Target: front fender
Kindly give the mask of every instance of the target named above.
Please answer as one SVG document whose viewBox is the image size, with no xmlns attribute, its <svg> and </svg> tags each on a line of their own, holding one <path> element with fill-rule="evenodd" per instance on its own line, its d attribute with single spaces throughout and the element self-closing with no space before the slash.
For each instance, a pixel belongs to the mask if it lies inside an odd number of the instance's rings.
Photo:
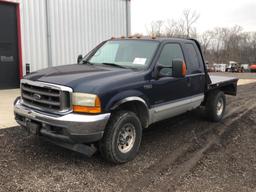
<svg viewBox="0 0 256 192">
<path fill-rule="evenodd" d="M 135 90 L 128 90 L 117 94 L 110 99 L 106 106 L 106 110 L 109 111 L 116 109 L 119 106 L 124 103 L 131 101 L 138 101 L 144 104 L 146 108 L 149 108 L 149 100 L 142 92 Z"/>
</svg>

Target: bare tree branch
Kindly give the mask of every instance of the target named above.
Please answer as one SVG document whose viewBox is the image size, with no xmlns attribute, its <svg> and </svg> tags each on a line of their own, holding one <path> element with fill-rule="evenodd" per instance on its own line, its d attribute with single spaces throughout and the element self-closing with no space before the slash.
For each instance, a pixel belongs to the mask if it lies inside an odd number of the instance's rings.
<svg viewBox="0 0 256 192">
<path fill-rule="evenodd" d="M 183 12 L 183 19 L 185 23 L 186 31 L 186 36 L 189 37 L 190 37 L 191 33 L 193 29 L 193 25 L 196 23 L 200 16 L 196 11 L 191 11 L 191 9 L 185 9 Z"/>
</svg>

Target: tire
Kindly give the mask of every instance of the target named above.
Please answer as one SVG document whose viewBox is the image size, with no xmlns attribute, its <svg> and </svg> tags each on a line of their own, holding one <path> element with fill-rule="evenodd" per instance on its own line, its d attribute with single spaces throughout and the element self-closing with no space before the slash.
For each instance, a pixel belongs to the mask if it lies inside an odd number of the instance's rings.
<svg viewBox="0 0 256 192">
<path fill-rule="evenodd" d="M 112 116 L 105 130 L 104 135 L 102 139 L 99 143 L 99 150 L 103 158 L 110 162 L 115 164 L 119 164 L 127 162 L 135 158 L 139 150 L 142 137 L 142 128 L 141 123 L 139 119 L 135 113 L 128 111 L 116 111 Z M 133 139 L 131 138 L 133 134 Z"/>
<path fill-rule="evenodd" d="M 208 95 L 206 103 L 206 113 L 207 119 L 213 122 L 218 122 L 222 120 L 225 111 L 226 105 L 226 101 L 225 94 L 221 91 L 212 91 L 214 92 L 210 92 Z"/>
</svg>

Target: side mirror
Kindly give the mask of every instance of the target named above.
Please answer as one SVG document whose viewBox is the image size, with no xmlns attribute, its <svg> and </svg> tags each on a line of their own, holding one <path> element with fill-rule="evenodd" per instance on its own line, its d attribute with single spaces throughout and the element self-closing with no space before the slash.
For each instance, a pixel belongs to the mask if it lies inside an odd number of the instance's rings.
<svg viewBox="0 0 256 192">
<path fill-rule="evenodd" d="M 80 54 L 79 56 L 78 54 L 77 60 L 77 64 L 78 64 L 82 61 L 83 57 L 84 56 Z"/>
<path fill-rule="evenodd" d="M 170 66 L 166 66 L 161 64 L 157 64 L 157 77 L 159 78 L 164 77 L 168 77 L 172 76 L 172 67 Z"/>
<path fill-rule="evenodd" d="M 183 60 L 179 59 L 174 59 L 172 62 L 172 76 L 174 77 L 181 78 L 186 76 L 186 66 Z"/>
<path fill-rule="evenodd" d="M 186 66 L 183 60 L 179 59 L 175 59 L 170 62 L 172 62 L 172 66 L 168 66 L 159 64 L 157 66 L 157 76 L 158 78 L 165 77 L 173 77 L 180 78 L 185 77 L 187 72 L 186 71 Z"/>
</svg>

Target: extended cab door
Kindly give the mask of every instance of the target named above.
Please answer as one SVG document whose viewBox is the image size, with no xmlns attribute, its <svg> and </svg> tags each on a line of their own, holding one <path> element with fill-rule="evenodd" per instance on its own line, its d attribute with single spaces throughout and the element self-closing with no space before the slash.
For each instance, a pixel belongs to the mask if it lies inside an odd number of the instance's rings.
<svg viewBox="0 0 256 192">
<path fill-rule="evenodd" d="M 199 94 L 198 87 L 199 85 L 195 87 L 193 85 L 193 80 L 189 75 L 184 77 L 178 78 L 172 76 L 172 59 L 182 59 L 186 64 L 186 59 L 183 52 L 181 44 L 177 43 L 166 43 L 163 47 L 160 54 L 156 67 L 159 65 L 164 65 L 170 68 L 164 68 L 159 71 L 160 76 L 164 76 L 166 77 L 161 77 L 151 80 L 152 88 L 149 93 L 149 98 L 151 99 L 151 103 L 153 103 L 153 107 L 151 108 L 152 122 L 154 122 L 175 116 L 190 110 L 194 108 L 199 106 L 203 99 L 203 94 Z"/>
<path fill-rule="evenodd" d="M 201 94 L 204 92 L 205 86 L 206 85 L 205 78 L 204 66 L 203 61 L 198 49 L 195 44 L 191 42 L 192 43 L 184 43 L 183 45 L 185 54 L 185 58 L 187 66 L 187 73 L 186 77 L 188 84 L 191 88 L 192 95 L 196 95 Z"/>
</svg>

